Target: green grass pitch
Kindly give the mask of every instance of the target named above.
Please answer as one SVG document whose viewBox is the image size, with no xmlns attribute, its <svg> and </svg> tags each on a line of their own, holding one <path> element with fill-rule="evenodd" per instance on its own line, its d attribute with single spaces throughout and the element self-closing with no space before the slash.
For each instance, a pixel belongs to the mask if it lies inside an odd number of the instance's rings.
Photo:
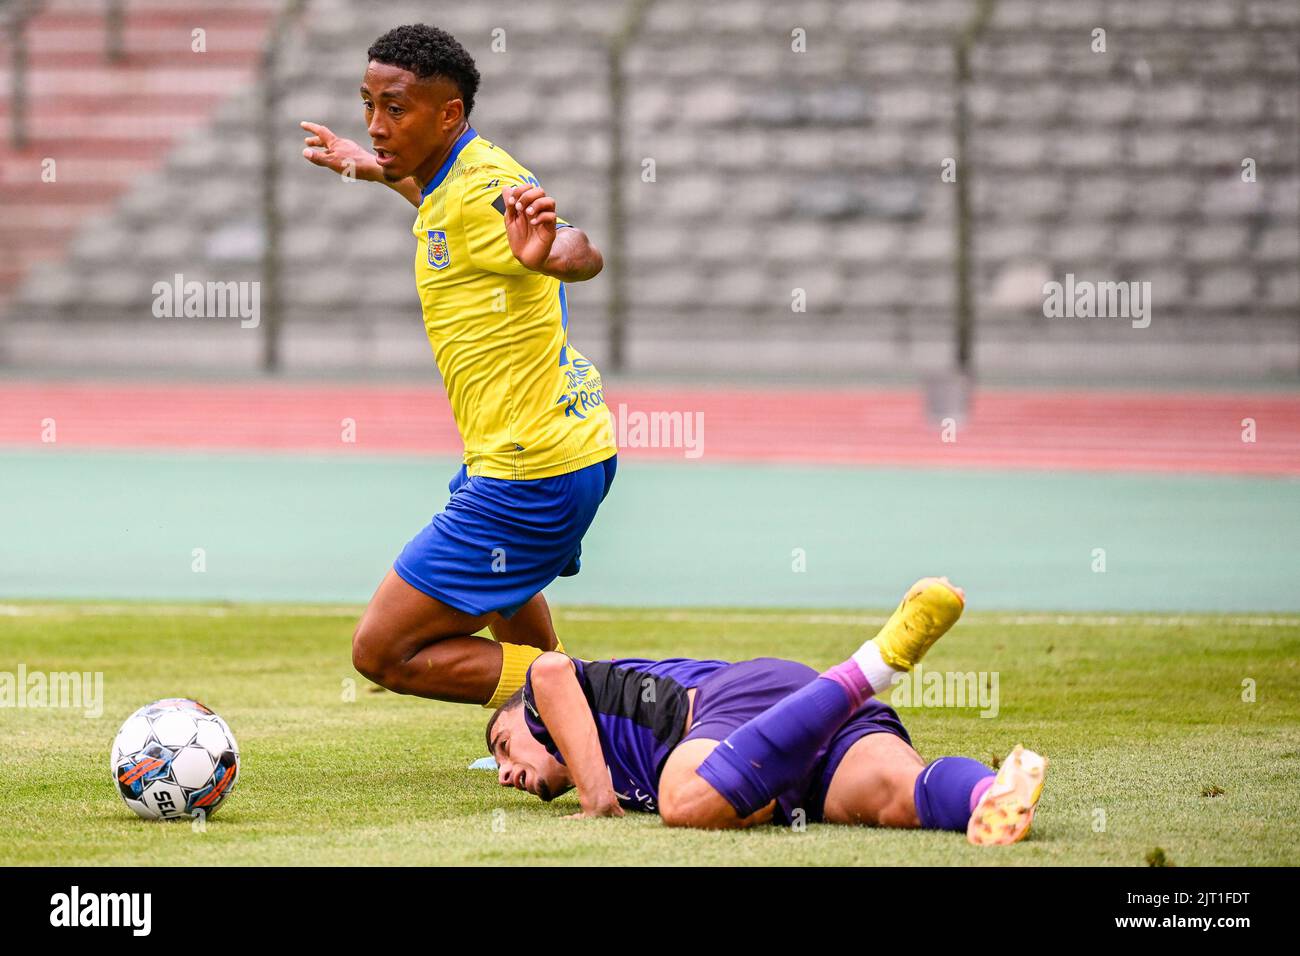
<svg viewBox="0 0 1300 956">
<path fill-rule="evenodd" d="M 1300 617 L 1021 616 L 973 611 L 938 644 L 925 663 L 934 671 L 997 672 L 1000 713 L 981 719 L 977 708 L 920 707 L 900 711 L 923 757 L 962 753 L 990 761 L 1021 741 L 1052 760 L 1034 831 L 1022 845 L 978 850 L 955 834 L 814 825 L 730 833 L 670 831 L 649 815 L 589 822 L 561 819 L 577 807 L 572 793 L 549 805 L 496 786 L 494 775 L 464 769 L 481 753 L 485 710 L 397 696 L 372 687 L 351 670 L 348 647 L 357 608 L 248 606 L 161 606 L 16 603 L 0 608 L 0 671 L 103 671 L 105 713 L 96 720 L 70 709 L 0 708 L 0 864 L 90 865 L 265 864 L 605 864 L 1144 865 L 1153 854 L 1175 864 L 1300 865 Z M 843 659 L 884 616 L 854 613 L 570 609 L 555 614 L 568 649 L 583 656 L 794 657 L 820 667 Z M 107 755 L 118 725 L 135 707 L 164 696 L 197 696 L 228 720 L 242 748 L 239 788 L 201 832 L 187 823 L 141 822 L 122 804 L 110 780 Z"/>
</svg>

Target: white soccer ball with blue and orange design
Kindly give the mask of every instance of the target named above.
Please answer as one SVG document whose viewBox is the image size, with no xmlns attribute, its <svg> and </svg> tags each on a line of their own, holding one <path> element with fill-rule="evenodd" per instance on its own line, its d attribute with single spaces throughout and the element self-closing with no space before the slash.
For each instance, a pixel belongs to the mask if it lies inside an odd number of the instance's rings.
<svg viewBox="0 0 1300 956">
<path fill-rule="evenodd" d="M 124 722 L 112 746 L 111 767 L 115 784 L 126 805 L 144 819 L 172 819 L 210 816 L 233 791 L 239 771 L 239 751 L 234 737 L 224 720 L 200 702 L 184 698 L 167 698 L 142 707 Z"/>
</svg>

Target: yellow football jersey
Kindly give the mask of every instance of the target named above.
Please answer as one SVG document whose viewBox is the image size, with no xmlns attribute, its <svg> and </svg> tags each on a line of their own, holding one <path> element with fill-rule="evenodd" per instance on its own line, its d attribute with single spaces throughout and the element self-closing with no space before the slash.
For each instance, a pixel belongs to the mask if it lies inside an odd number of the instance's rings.
<svg viewBox="0 0 1300 956">
<path fill-rule="evenodd" d="M 415 270 L 425 326 L 464 446 L 464 462 L 469 475 L 518 480 L 536 479 L 571 472 L 611 457 L 617 452 L 599 370 L 568 343 L 568 312 L 563 282 L 526 269 L 512 254 L 505 232 L 503 186 L 537 184 L 537 180 L 508 154 L 468 129 L 455 143 L 447 159 L 425 189 L 413 229 L 418 242 Z"/>
</svg>

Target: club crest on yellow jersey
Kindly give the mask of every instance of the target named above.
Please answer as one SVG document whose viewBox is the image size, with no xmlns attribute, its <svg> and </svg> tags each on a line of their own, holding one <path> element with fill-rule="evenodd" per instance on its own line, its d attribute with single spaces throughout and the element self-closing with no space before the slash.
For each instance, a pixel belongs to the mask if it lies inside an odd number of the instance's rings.
<svg viewBox="0 0 1300 956">
<path fill-rule="evenodd" d="M 428 230 L 427 235 L 428 261 L 429 265 L 440 270 L 446 268 L 450 262 L 449 249 L 445 230 Z"/>
</svg>

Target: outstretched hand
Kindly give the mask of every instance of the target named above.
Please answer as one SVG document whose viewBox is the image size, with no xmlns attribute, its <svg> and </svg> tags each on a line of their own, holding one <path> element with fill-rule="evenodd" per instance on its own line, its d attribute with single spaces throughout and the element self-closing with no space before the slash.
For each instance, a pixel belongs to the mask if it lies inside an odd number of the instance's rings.
<svg viewBox="0 0 1300 956">
<path fill-rule="evenodd" d="M 382 180 L 382 170 L 373 154 L 352 140 L 337 136 L 327 126 L 304 121 L 299 124 L 311 134 L 305 138 L 304 158 L 316 165 L 359 180 L 378 181 Z"/>
<path fill-rule="evenodd" d="M 513 256 L 529 270 L 541 271 L 550 255 L 557 233 L 556 201 L 539 186 L 520 186 L 506 185 L 502 191 L 506 232 Z"/>
</svg>

